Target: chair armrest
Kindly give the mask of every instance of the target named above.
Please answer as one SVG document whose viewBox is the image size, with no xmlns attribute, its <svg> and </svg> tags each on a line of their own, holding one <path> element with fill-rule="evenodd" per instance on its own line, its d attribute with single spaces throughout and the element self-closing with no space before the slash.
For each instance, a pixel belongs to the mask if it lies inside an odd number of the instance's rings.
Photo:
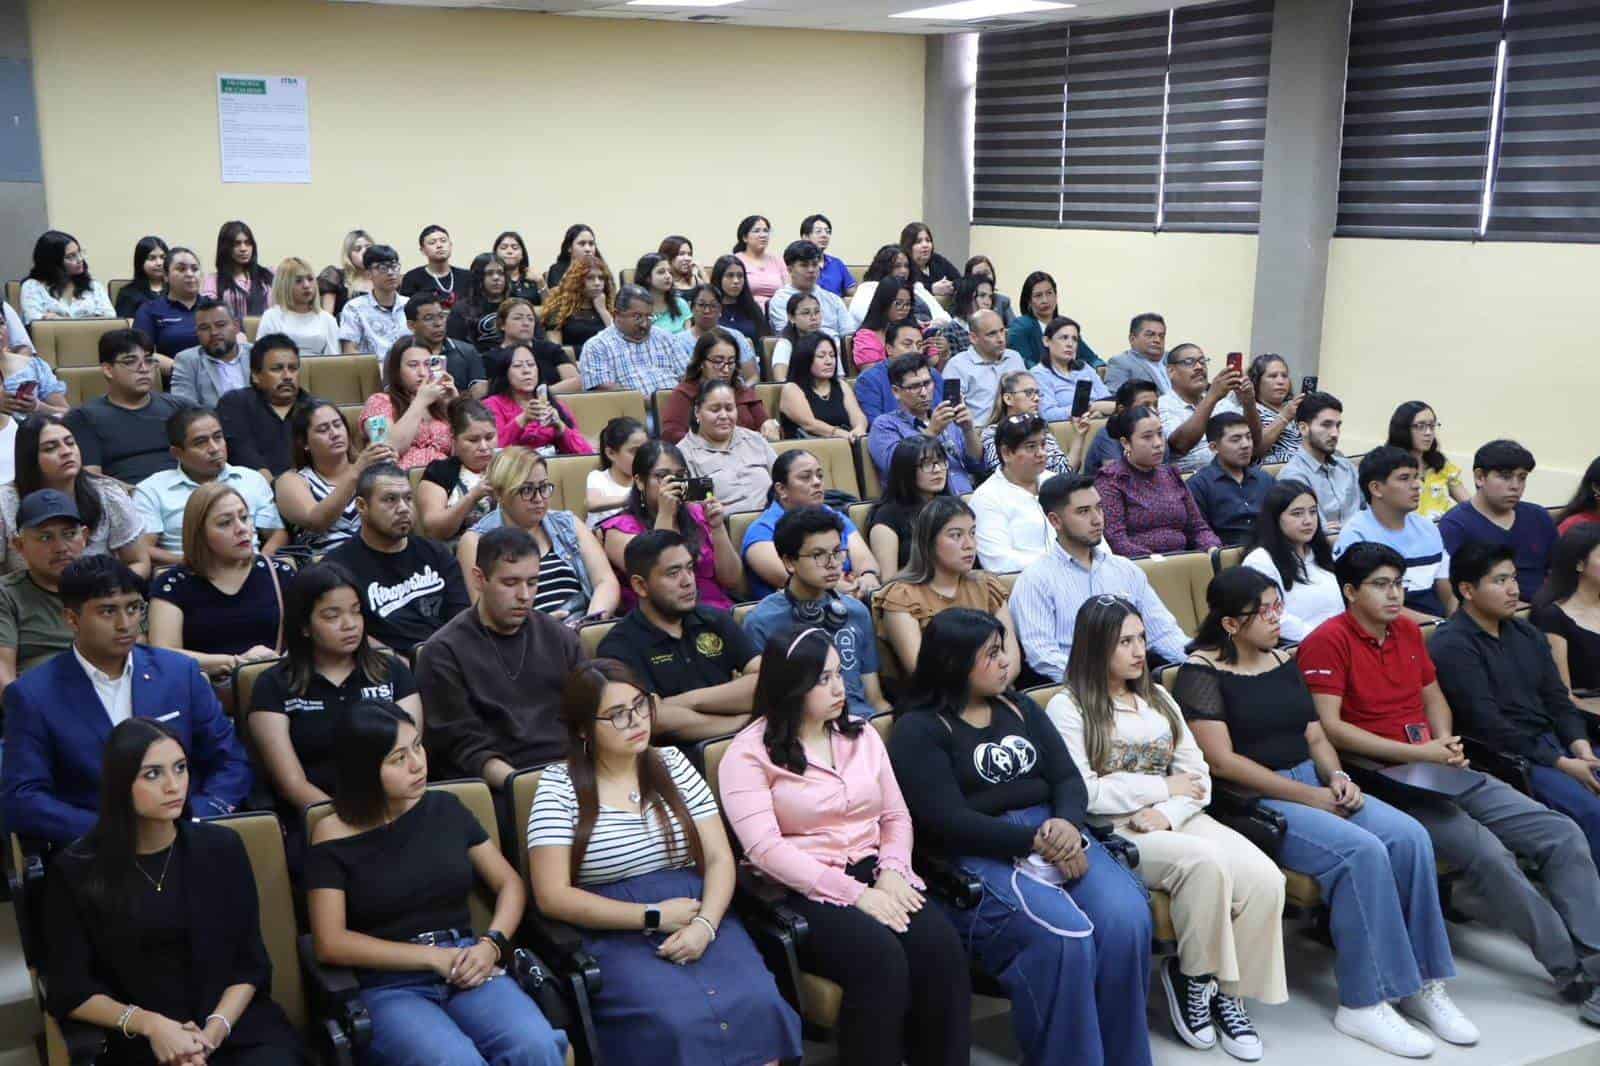
<svg viewBox="0 0 1600 1066">
<path fill-rule="evenodd" d="M 1489 744 L 1474 737 L 1463 735 L 1462 740 L 1464 752 L 1473 766 L 1511 785 L 1526 794 L 1531 794 L 1531 761 L 1522 756 L 1502 752 L 1494 749 Z"/>
<path fill-rule="evenodd" d="M 346 968 L 326 966 L 317 958 L 312 938 L 308 933 L 299 937 L 297 941 L 302 968 L 310 988 L 311 998 L 317 1013 L 332 1020 L 354 1050 L 360 1051 L 370 1043 L 372 1036 L 372 1021 L 360 997 L 360 987 L 352 971 Z"/>
<path fill-rule="evenodd" d="M 1131 870 L 1139 866 L 1139 853 L 1137 845 L 1108 827 L 1091 825 L 1087 827 L 1089 833 L 1105 847 L 1115 859 Z"/>
<path fill-rule="evenodd" d="M 981 899 L 983 890 L 981 881 L 945 856 L 931 853 L 917 852 L 913 860 L 913 868 L 926 882 L 930 894 L 940 897 L 952 905 L 962 909 L 970 909 L 977 906 Z"/>
<path fill-rule="evenodd" d="M 1212 777 L 1212 799 L 1207 811 L 1219 822 L 1244 836 L 1269 856 L 1276 857 L 1281 849 L 1287 823 L 1281 814 L 1262 805 L 1259 794 L 1231 782 L 1220 781 Z"/>
</svg>

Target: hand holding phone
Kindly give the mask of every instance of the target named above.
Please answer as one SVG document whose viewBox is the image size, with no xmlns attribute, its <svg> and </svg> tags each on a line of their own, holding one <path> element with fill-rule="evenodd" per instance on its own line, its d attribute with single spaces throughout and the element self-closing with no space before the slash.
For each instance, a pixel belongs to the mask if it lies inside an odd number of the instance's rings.
<svg viewBox="0 0 1600 1066">
<path fill-rule="evenodd" d="M 1229 370 L 1242 375 L 1243 373 L 1243 353 L 1238 351 L 1234 351 L 1227 354 L 1227 366 Z"/>
<path fill-rule="evenodd" d="M 1092 383 L 1086 380 L 1076 382 L 1071 412 L 1071 417 L 1075 419 L 1081 417 L 1088 411 L 1091 401 Z"/>
<path fill-rule="evenodd" d="M 962 403 L 962 381 L 958 378 L 945 378 L 944 383 L 944 394 L 943 401 L 957 407 Z"/>
<path fill-rule="evenodd" d="M 1308 395 L 1317 392 L 1319 387 L 1319 378 L 1315 375 L 1307 375 L 1302 378 L 1301 385 L 1301 391 L 1302 395 Z"/>
</svg>

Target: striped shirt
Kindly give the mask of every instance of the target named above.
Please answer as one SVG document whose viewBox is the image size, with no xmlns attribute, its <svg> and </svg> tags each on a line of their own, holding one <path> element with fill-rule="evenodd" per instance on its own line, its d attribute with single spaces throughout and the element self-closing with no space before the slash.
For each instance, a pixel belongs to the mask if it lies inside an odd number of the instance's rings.
<svg viewBox="0 0 1600 1066">
<path fill-rule="evenodd" d="M 576 597 L 583 597 L 584 589 L 576 571 L 552 548 L 540 558 L 539 579 L 533 607 L 538 611 L 549 614 L 561 609 Z M 588 612 L 586 605 L 575 610 L 579 616 Z"/>
<path fill-rule="evenodd" d="M 674 860 L 670 855 L 660 818 L 652 811 L 637 813 L 601 806 L 577 876 L 579 885 L 607 884 L 666 869 L 691 865 L 687 844 L 675 818 L 665 810 L 665 821 L 671 828 Z M 578 819 L 578 801 L 565 763 L 556 763 L 544 770 L 526 828 L 528 848 L 547 846 L 571 847 Z M 717 804 L 703 778 L 677 748 L 661 747 L 653 749 L 665 764 L 693 820 L 717 817 Z"/>
</svg>

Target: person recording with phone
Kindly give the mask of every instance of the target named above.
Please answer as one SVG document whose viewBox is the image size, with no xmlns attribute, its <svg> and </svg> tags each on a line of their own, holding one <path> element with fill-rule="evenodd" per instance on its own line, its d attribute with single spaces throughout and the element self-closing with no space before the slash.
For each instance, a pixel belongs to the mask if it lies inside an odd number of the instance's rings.
<svg viewBox="0 0 1600 1066">
<path fill-rule="evenodd" d="M 1303 377 L 1300 394 L 1295 394 L 1289 366 L 1282 356 L 1273 352 L 1255 356 L 1249 363 L 1247 376 L 1256 393 L 1256 407 L 1262 429 L 1261 450 L 1258 454 L 1260 463 L 1278 464 L 1287 462 L 1300 448 L 1301 438 L 1297 423 L 1297 413 L 1304 398 L 1317 388 L 1317 379 L 1315 375 Z M 1215 408 L 1217 414 L 1230 412 L 1243 414 L 1243 406 L 1237 393 L 1222 398 Z"/>
<path fill-rule="evenodd" d="M 473 345 L 447 336 L 449 308 L 441 294 L 425 289 L 410 297 L 404 307 L 407 328 L 417 345 L 442 362 L 430 364 L 430 369 L 439 369 L 457 383 L 459 389 L 472 397 L 482 399 L 487 389 L 486 361 Z"/>
<path fill-rule="evenodd" d="M 392 345 L 383 362 L 385 389 L 368 397 L 361 413 L 361 423 L 369 444 L 387 444 L 398 457 L 400 467 L 409 470 L 452 455 L 453 438 L 447 412 L 448 405 L 459 394 L 454 379 L 446 370 L 444 357 L 431 354 L 416 337 L 407 333 Z"/>
<path fill-rule="evenodd" d="M 890 360 L 887 372 L 898 408 L 874 419 L 868 438 L 868 450 L 881 478 L 886 477 L 895 446 L 902 440 L 918 432 L 940 440 L 950 461 L 949 486 L 952 492 L 962 495 L 972 491 L 974 476 L 985 471 L 982 442 L 971 413 L 962 401 L 962 383 L 959 377 L 945 377 L 944 382 L 944 401 L 933 406 L 934 376 L 926 360 L 918 355 L 901 355 Z"/>
<path fill-rule="evenodd" d="M 1242 354 L 1230 353 L 1226 369 L 1214 380 L 1209 380 L 1207 355 L 1197 344 L 1180 344 L 1166 354 L 1166 368 L 1171 380 L 1172 391 L 1162 395 L 1157 406 L 1168 449 L 1180 474 L 1195 472 L 1212 461 L 1215 453 L 1206 438 L 1207 425 L 1225 396 L 1236 396 L 1250 432 L 1253 456 L 1262 453 L 1261 420 L 1256 408 L 1254 385 L 1242 372 Z"/>
<path fill-rule="evenodd" d="M 532 347 L 519 345 L 509 350 L 509 358 L 503 363 L 497 363 L 484 404 L 495 416 L 499 447 L 518 445 L 563 455 L 591 455 L 595 449 L 576 427 L 576 422 L 570 411 L 549 395 L 549 386 L 539 383 L 539 369 Z"/>
</svg>

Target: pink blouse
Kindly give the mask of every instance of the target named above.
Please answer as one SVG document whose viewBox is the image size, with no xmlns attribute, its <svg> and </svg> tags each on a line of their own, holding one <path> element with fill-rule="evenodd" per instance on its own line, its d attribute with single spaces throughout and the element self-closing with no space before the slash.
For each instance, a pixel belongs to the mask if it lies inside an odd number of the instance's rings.
<svg viewBox="0 0 1600 1066">
<path fill-rule="evenodd" d="M 764 745 L 765 722 L 759 718 L 736 735 L 720 766 L 721 804 L 751 863 L 763 874 L 814 901 L 851 907 L 867 887 L 844 872 L 846 867 L 876 853 L 879 868 L 898 872 L 912 887 L 925 887 L 911 868 L 913 825 L 879 733 L 868 723 L 854 739 L 829 731 L 835 768 L 810 764 L 802 776 L 774 764 Z"/>
<path fill-rule="evenodd" d="M 874 330 L 862 329 L 853 335 L 852 354 L 852 363 L 858 371 L 862 368 L 883 361 L 888 357 L 882 337 Z"/>
<path fill-rule="evenodd" d="M 399 466 L 407 470 L 424 466 L 435 460 L 448 458 L 452 455 L 453 441 L 448 422 L 425 416 L 421 421 L 415 437 L 408 449 L 398 457 Z M 386 392 L 378 392 L 369 397 L 362 409 L 360 421 L 365 434 L 367 421 L 374 416 L 388 417 L 391 431 L 396 420 L 390 398 Z"/>
<path fill-rule="evenodd" d="M 685 505 L 691 519 L 700 531 L 701 545 L 695 568 L 699 605 L 726 611 L 732 611 L 733 601 L 716 579 L 715 550 L 712 530 L 702 508 L 697 504 L 690 503 Z M 600 526 L 602 539 L 607 529 L 634 536 L 646 532 L 646 526 L 634 515 L 625 511 L 603 521 Z M 613 568 L 622 584 L 620 614 L 630 610 L 637 604 L 637 597 L 632 590 L 626 574 Z"/>
<path fill-rule="evenodd" d="M 788 273 L 782 259 L 769 253 L 759 262 L 747 252 L 734 253 L 744 265 L 746 270 L 746 284 L 758 302 L 763 305 L 772 298 L 775 293 L 789 283 Z"/>
<path fill-rule="evenodd" d="M 561 455 L 594 455 L 594 448 L 577 429 L 564 423 L 554 426 L 534 423 L 518 426 L 516 421 L 523 408 L 510 395 L 491 395 L 484 398 L 483 403 L 493 413 L 497 426 L 499 448 L 517 445 L 535 449 L 553 445 Z M 571 418 L 570 411 L 556 401 L 552 400 L 564 416 Z"/>
</svg>

